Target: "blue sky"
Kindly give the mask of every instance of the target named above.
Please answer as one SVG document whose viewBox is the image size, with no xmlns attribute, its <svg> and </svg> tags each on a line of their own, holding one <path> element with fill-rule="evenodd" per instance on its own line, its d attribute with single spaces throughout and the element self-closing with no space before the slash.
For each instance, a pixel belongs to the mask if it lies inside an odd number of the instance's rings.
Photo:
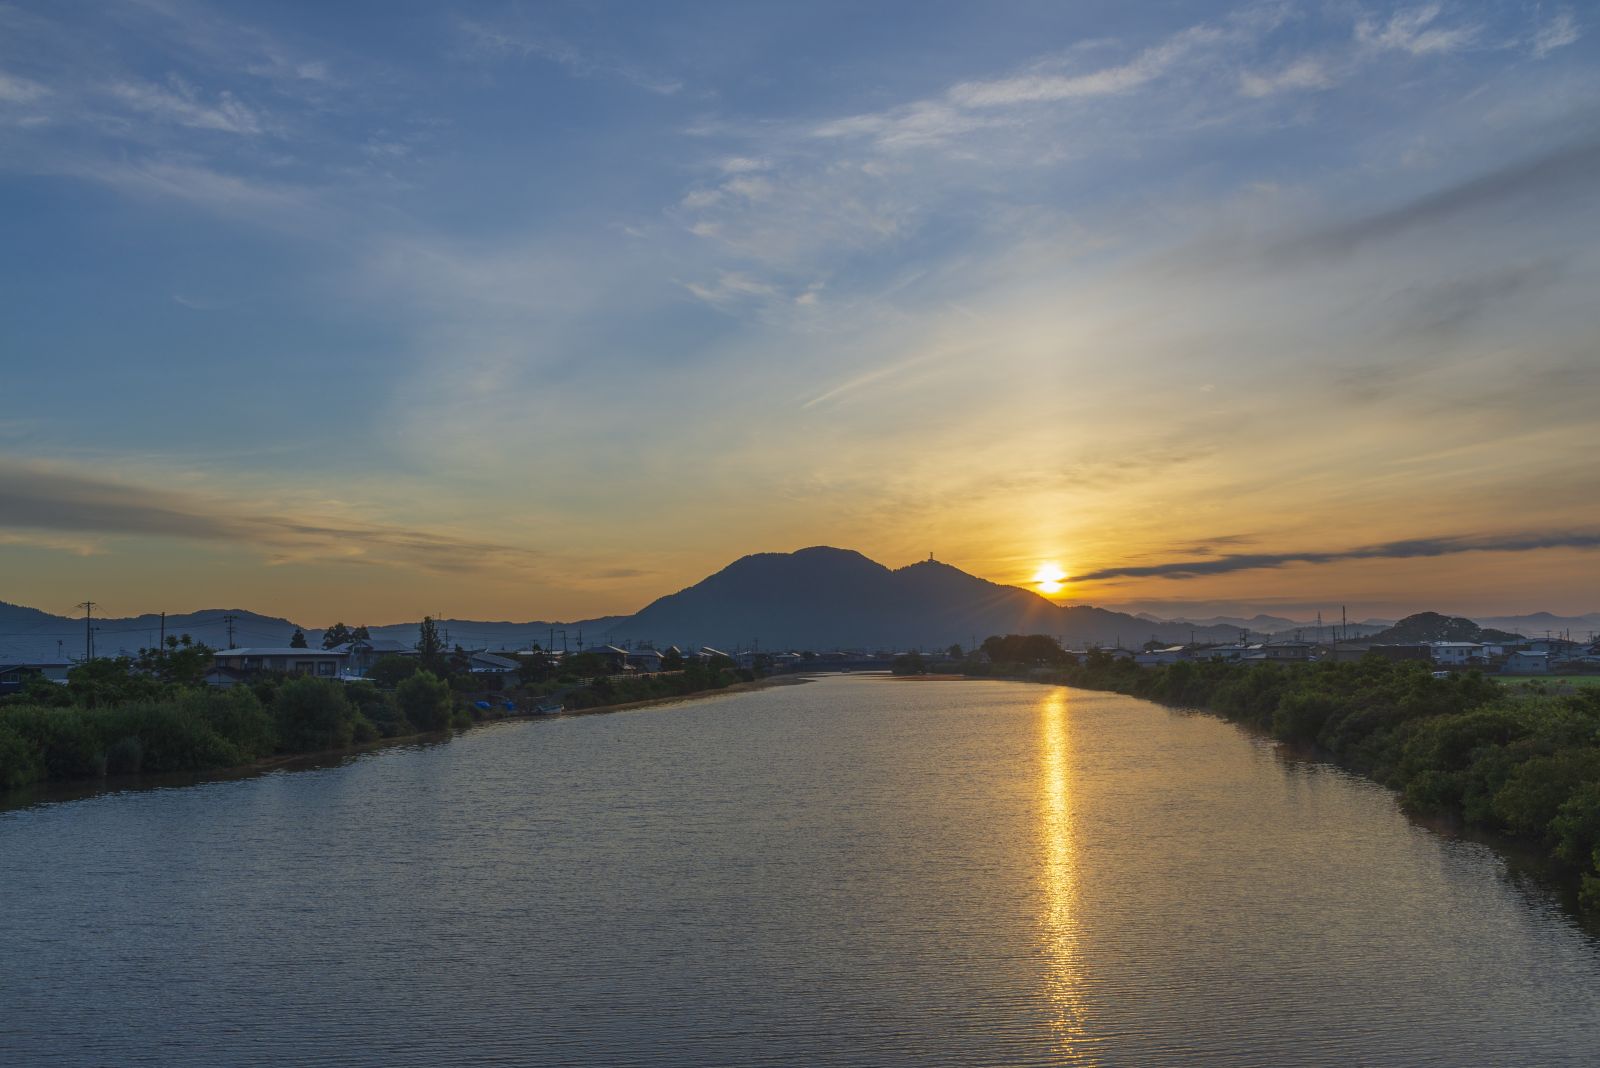
<svg viewBox="0 0 1600 1068">
<path fill-rule="evenodd" d="M 1595 609 L 1594 512 L 1596 213 L 1600 78 L 1592 11 L 1565 4 L 212 4 L 152 2 L 0 4 L 0 343 L 9 403 L 0 420 L 0 597 L 53 608 L 91 593 L 131 610 L 238 603 L 295 615 L 412 618 L 424 610 L 524 618 L 630 610 L 746 552 L 841 543 L 897 565 L 928 552 L 1001 581 L 1023 582 L 1045 560 L 1096 578 L 1067 594 L 1101 602 L 1229 598 L 1267 605 L 1335 597 L 1379 607 Z M 1366 550 L 1418 538 L 1452 547 L 1429 557 Z M 1193 575 L 1168 565 L 1223 556 L 1238 563 Z"/>
</svg>

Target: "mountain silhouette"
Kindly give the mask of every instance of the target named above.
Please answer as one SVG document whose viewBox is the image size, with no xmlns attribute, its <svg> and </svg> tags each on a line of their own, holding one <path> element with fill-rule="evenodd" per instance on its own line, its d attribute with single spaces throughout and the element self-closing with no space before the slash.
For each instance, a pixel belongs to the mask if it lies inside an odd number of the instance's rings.
<svg viewBox="0 0 1600 1068">
<path fill-rule="evenodd" d="M 647 641 L 728 648 L 936 648 L 982 640 L 991 634 L 1044 633 L 1059 636 L 1069 644 L 1188 640 L 1190 635 L 1224 641 L 1238 636 L 1236 628 L 1212 628 L 1152 622 L 1123 613 L 1083 606 L 1061 607 L 1031 591 L 991 582 L 931 559 L 893 570 L 851 550 L 819 546 L 788 553 L 763 553 L 746 556 L 695 585 L 657 600 L 636 614 L 613 624 L 607 633 L 612 641 Z"/>
</svg>

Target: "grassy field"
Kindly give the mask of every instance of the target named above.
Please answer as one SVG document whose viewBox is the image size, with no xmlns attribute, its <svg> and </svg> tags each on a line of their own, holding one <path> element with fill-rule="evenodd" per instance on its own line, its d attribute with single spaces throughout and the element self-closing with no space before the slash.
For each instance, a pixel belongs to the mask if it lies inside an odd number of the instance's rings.
<svg viewBox="0 0 1600 1068">
<path fill-rule="evenodd" d="M 1570 691 L 1579 687 L 1589 687 L 1600 686 L 1600 675 L 1545 675 L 1535 676 L 1497 677 L 1496 681 L 1507 687 L 1525 687 L 1531 684 L 1542 685 L 1547 691 L 1554 692 Z"/>
</svg>

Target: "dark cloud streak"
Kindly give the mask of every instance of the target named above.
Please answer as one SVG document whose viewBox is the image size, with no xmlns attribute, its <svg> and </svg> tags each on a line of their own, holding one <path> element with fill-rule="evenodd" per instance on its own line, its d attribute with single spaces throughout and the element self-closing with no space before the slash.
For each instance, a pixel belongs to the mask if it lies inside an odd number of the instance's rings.
<svg viewBox="0 0 1600 1068">
<path fill-rule="evenodd" d="M 135 485 L 49 467 L 0 461 L 0 529 L 33 529 L 103 535 L 172 537 L 234 544 L 266 551 L 281 559 L 316 552 L 348 562 L 353 558 L 369 563 L 408 566 L 437 573 L 465 572 L 492 566 L 529 566 L 543 556 L 534 550 L 376 524 L 309 521 L 255 513 L 197 495 Z"/>
<path fill-rule="evenodd" d="M 1594 177 L 1600 170 L 1600 140 L 1589 140 L 1501 168 L 1395 206 L 1292 239 L 1277 247 L 1278 256 L 1292 260 L 1348 254 L 1371 241 L 1396 237 L 1416 229 L 1453 222 L 1462 216 L 1514 206 L 1532 207 L 1548 214 L 1561 201 L 1594 197 L 1600 188 Z"/>
<path fill-rule="evenodd" d="M 1281 553 L 1233 554 L 1201 560 L 1178 561 L 1159 564 L 1107 568 L 1072 577 L 1074 582 L 1133 577 L 1158 577 L 1176 579 L 1189 579 L 1248 570 L 1271 569 L 1297 563 L 1322 564 L 1353 560 L 1430 558 L 1469 552 L 1522 552 L 1558 548 L 1600 548 L 1600 533 L 1579 532 L 1524 533 L 1490 538 L 1456 537 L 1402 540 L 1344 550 Z"/>
</svg>

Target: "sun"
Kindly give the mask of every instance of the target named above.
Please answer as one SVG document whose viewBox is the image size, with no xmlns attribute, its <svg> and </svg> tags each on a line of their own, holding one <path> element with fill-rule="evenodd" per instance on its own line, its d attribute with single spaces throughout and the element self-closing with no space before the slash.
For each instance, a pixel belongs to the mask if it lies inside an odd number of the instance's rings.
<svg viewBox="0 0 1600 1068">
<path fill-rule="evenodd" d="M 1064 588 L 1068 576 L 1058 563 L 1048 562 L 1041 565 L 1032 577 L 1031 581 L 1042 594 L 1057 594 Z"/>
</svg>

